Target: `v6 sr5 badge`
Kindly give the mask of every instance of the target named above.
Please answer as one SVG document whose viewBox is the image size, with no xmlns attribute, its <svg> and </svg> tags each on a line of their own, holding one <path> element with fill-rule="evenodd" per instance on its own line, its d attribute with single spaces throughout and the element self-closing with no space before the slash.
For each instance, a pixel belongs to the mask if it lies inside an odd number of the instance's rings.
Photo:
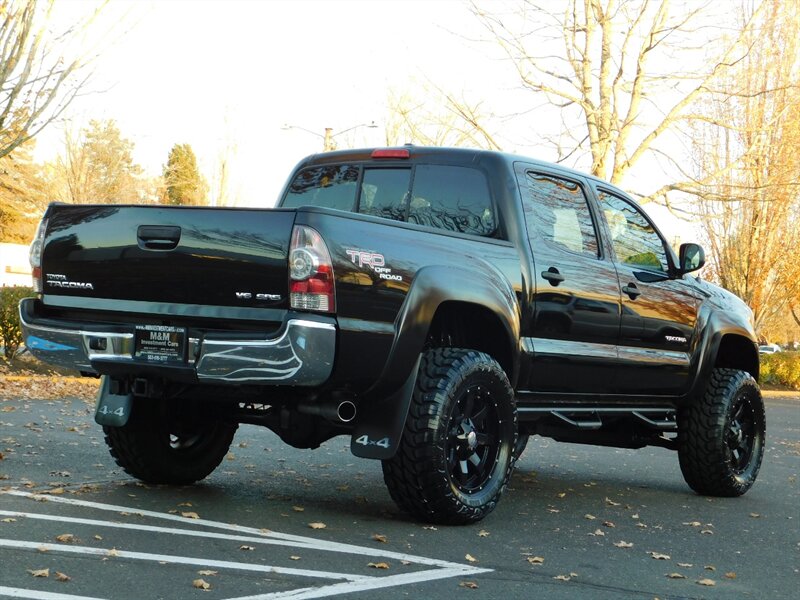
<svg viewBox="0 0 800 600">
<path fill-rule="evenodd" d="M 379 253 L 372 252 L 353 249 L 344 249 L 352 262 L 361 268 L 367 267 L 376 273 L 381 279 L 395 281 L 403 281 L 403 276 L 392 273 L 392 269 L 386 265 L 385 256 Z"/>
</svg>

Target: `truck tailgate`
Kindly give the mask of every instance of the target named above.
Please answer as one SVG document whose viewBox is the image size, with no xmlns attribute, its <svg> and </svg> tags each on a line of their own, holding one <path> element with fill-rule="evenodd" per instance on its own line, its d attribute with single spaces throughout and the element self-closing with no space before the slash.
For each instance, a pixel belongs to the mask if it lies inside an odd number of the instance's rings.
<svg viewBox="0 0 800 600">
<path fill-rule="evenodd" d="M 43 291 L 46 303 L 58 304 L 56 296 L 184 304 L 201 304 L 214 306 L 288 308 L 288 254 L 295 210 L 275 210 L 190 207 L 52 205 L 48 211 L 48 223 L 42 262 Z"/>
</svg>

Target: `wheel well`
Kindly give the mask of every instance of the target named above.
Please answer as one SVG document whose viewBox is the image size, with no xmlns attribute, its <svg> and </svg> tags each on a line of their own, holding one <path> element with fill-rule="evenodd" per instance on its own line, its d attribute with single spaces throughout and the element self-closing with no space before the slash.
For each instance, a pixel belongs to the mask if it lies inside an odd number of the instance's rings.
<svg viewBox="0 0 800 600">
<path fill-rule="evenodd" d="M 444 347 L 467 348 L 482 351 L 492 356 L 500 365 L 512 381 L 514 373 L 514 363 L 512 349 L 506 330 L 498 316 L 485 307 L 464 302 L 448 301 L 439 306 L 430 325 L 426 343 L 426 347 Z"/>
<path fill-rule="evenodd" d="M 759 363 L 757 351 L 753 343 L 746 338 L 739 335 L 730 334 L 723 336 L 716 356 L 715 367 L 720 368 L 732 368 L 744 370 L 751 374 L 757 381 L 759 377 Z"/>
</svg>

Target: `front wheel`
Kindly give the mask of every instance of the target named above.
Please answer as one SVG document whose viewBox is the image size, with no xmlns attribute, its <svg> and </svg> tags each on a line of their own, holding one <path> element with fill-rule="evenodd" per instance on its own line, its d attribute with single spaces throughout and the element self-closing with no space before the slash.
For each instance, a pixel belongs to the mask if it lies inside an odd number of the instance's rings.
<svg viewBox="0 0 800 600">
<path fill-rule="evenodd" d="M 517 429 L 514 397 L 507 376 L 497 362 L 488 355 L 474 350 L 442 348 L 427 351 L 423 356 L 400 446 L 395 456 L 382 462 L 385 482 L 392 497 L 400 508 L 423 520 L 441 524 L 464 524 L 479 521 L 493 510 L 505 488 L 513 466 L 512 457 Z"/>
<path fill-rule="evenodd" d="M 137 398 L 131 420 L 124 427 L 112 427 L 104 426 L 105 440 L 115 461 L 130 475 L 148 483 L 178 484 L 191 484 L 208 476 L 220 463 L 228 451 L 239 424 L 207 418 L 197 418 L 180 421 L 159 410 L 156 400 Z"/>
<path fill-rule="evenodd" d="M 750 374 L 740 370 L 715 368 L 704 396 L 679 414 L 679 457 L 681 470 L 688 485 L 699 494 L 714 496 L 730 497 L 743 495 L 755 482 L 763 458 L 765 442 L 765 411 L 761 394 L 756 382 Z"/>
</svg>

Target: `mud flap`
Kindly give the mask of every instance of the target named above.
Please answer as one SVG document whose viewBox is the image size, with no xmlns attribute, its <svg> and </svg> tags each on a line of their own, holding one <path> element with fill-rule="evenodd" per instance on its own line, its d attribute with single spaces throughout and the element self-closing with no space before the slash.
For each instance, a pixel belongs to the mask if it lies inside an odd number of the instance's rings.
<svg viewBox="0 0 800 600">
<path fill-rule="evenodd" d="M 421 360 L 421 354 L 416 362 L 409 376 L 401 387 L 394 393 L 386 397 L 376 399 L 365 406 L 363 402 L 359 407 L 359 417 L 351 438 L 351 453 L 357 457 L 383 460 L 391 458 L 397 451 L 403 431 L 412 397 Z"/>
<path fill-rule="evenodd" d="M 122 394 L 116 393 L 120 384 L 109 377 L 103 376 L 98 394 L 95 415 L 95 421 L 99 424 L 104 426 L 119 427 L 125 426 L 129 419 L 131 413 L 133 402 L 133 395 L 130 393 Z"/>
</svg>

